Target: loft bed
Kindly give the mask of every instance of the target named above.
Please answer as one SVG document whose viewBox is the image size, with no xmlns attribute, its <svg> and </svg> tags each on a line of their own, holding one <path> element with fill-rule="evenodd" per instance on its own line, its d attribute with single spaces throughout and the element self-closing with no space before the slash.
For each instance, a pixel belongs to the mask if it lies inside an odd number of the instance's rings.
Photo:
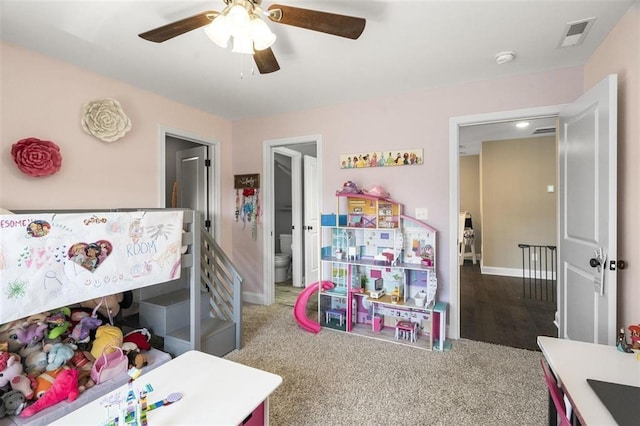
<svg viewBox="0 0 640 426">
<path fill-rule="evenodd" d="M 0 331 L 11 325 L 20 323 L 34 315 L 117 293 L 175 281 L 184 272 L 188 272 L 190 296 L 190 338 L 186 345 L 191 349 L 200 349 L 200 249 L 200 217 L 194 210 L 170 209 L 119 209 L 106 211 L 51 211 L 47 212 L 17 211 L 0 215 Z M 9 416 L 0 419 L 0 426 L 8 425 L 47 424 L 126 383 L 130 377 L 125 373 L 110 380 L 87 389 L 73 402 L 62 401 L 30 417 Z M 150 370 L 171 359 L 171 355 L 153 348 L 146 353 L 148 363 L 143 372 Z"/>
</svg>

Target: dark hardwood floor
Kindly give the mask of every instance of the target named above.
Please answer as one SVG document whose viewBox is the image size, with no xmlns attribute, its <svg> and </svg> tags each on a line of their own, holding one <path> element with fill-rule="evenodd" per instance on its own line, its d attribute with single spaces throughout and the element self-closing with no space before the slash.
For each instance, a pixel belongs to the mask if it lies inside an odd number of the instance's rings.
<svg viewBox="0 0 640 426">
<path fill-rule="evenodd" d="M 470 260 L 460 267 L 461 330 L 461 338 L 492 343 L 532 350 L 539 350 L 536 341 L 537 335 L 557 336 L 557 329 L 553 323 L 556 307 L 554 302 L 547 302 L 523 297 L 522 288 L 522 278 L 507 277 L 481 274 L 479 263 L 474 266 Z"/>
</svg>

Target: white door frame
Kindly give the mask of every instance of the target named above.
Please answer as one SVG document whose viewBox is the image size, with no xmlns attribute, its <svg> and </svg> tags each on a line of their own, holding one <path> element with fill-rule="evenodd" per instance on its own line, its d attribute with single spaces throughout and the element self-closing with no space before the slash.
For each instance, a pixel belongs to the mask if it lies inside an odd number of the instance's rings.
<svg viewBox="0 0 640 426">
<path fill-rule="evenodd" d="M 210 189 L 213 193 L 209 198 L 209 209 L 213 217 L 212 224 L 212 236 L 219 241 L 221 234 L 221 216 L 220 211 L 221 195 L 220 191 L 221 173 L 220 161 L 221 157 L 220 152 L 221 149 L 219 140 L 213 139 L 182 130 L 159 125 L 158 130 L 158 207 L 162 208 L 166 207 L 165 196 L 166 186 L 165 182 L 166 178 L 166 138 L 169 136 L 185 140 L 202 145 L 208 145 L 210 149 L 211 161 L 211 174 L 212 186 Z"/>
<path fill-rule="evenodd" d="M 516 120 L 558 116 L 565 104 L 549 106 L 471 115 L 454 117 L 450 117 L 449 130 L 449 137 L 450 141 L 449 156 L 450 174 L 449 178 L 450 186 L 450 202 L 449 235 L 448 239 L 450 243 L 449 250 L 449 274 L 451 285 L 450 289 L 449 312 L 450 321 L 448 335 L 453 339 L 458 339 L 460 335 L 460 281 L 458 253 L 458 242 L 459 188 L 459 128 L 468 126 Z"/>
<path fill-rule="evenodd" d="M 320 134 L 288 138 L 267 140 L 263 141 L 263 174 L 262 185 L 264 189 L 262 193 L 264 194 L 262 203 L 263 243 L 263 305 L 272 305 L 275 301 L 274 270 L 274 254 L 272 249 L 274 246 L 274 220 L 273 209 L 274 203 L 273 184 L 273 174 L 274 148 L 281 146 L 309 143 L 316 143 L 316 157 L 322 159 L 322 139 Z M 322 161 L 318 161 L 318 166 L 319 186 L 318 193 L 322 195 Z M 319 199 L 320 209 L 322 209 L 322 198 Z"/>
</svg>

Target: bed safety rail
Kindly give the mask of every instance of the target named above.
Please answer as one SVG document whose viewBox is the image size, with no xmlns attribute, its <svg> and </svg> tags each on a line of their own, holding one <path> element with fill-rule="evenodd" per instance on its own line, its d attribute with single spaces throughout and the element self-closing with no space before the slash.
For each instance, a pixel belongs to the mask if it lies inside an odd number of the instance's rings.
<svg viewBox="0 0 640 426">
<path fill-rule="evenodd" d="M 242 287 L 243 279 L 229 258 L 209 233 L 203 229 L 201 236 L 201 261 L 200 280 L 203 290 L 210 294 L 210 312 L 212 316 L 235 323 L 236 327 L 235 331 L 236 349 L 240 349 L 242 345 Z"/>
</svg>

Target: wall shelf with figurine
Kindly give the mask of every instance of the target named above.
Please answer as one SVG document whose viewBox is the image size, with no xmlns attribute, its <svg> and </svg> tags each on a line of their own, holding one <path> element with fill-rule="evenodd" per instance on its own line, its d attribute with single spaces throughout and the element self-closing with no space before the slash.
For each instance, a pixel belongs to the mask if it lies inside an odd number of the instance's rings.
<svg viewBox="0 0 640 426">
<path fill-rule="evenodd" d="M 330 289 L 320 288 L 318 300 L 318 321 L 322 327 L 329 328 L 424 349 L 444 349 L 445 343 L 446 304 L 436 301 L 437 280 L 436 269 L 436 230 L 426 223 L 402 214 L 402 205 L 388 198 L 388 194 L 379 195 L 349 192 L 337 192 L 337 214 L 322 215 L 320 282 L 331 281 L 335 286 Z"/>
</svg>

